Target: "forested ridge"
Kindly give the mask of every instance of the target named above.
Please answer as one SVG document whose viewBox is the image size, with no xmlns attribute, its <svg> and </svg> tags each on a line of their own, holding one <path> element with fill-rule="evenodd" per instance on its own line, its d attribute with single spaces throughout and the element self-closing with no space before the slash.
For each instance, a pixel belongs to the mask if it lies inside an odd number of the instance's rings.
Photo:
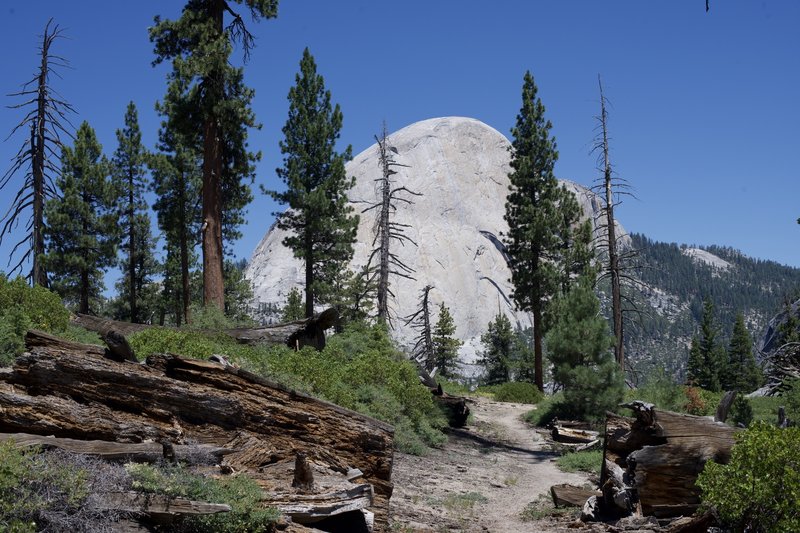
<svg viewBox="0 0 800 533">
<path fill-rule="evenodd" d="M 699 246 L 655 241 L 642 234 L 634 233 L 630 235 L 633 248 L 637 251 L 635 276 L 643 286 L 629 289 L 629 295 L 639 310 L 628 314 L 631 324 L 631 334 L 626 340 L 638 368 L 645 374 L 656 364 L 663 364 L 668 371 L 679 372 L 686 359 L 691 338 L 698 329 L 703 310 L 703 300 L 707 298 L 714 302 L 715 320 L 723 338 L 729 339 L 737 313 L 742 313 L 749 331 L 757 343 L 769 320 L 783 308 L 786 303 L 795 299 L 800 287 L 800 269 L 780 264 L 774 261 L 752 258 L 733 248 L 719 245 Z M 686 254 L 686 250 L 693 248 L 703 250 L 729 263 L 730 267 L 720 268 L 703 262 Z"/>
</svg>

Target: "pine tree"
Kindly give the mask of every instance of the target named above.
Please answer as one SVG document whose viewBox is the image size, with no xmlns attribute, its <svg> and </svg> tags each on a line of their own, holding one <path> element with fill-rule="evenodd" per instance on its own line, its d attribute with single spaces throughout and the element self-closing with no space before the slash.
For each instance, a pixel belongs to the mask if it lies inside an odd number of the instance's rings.
<svg viewBox="0 0 800 533">
<path fill-rule="evenodd" d="M 737 313 L 728 350 L 728 363 L 722 376 L 722 386 L 724 390 L 736 390 L 742 393 L 748 393 L 758 388 L 762 384 L 761 374 L 754 357 L 752 349 L 752 339 L 745 325 L 743 314 Z"/>
<path fill-rule="evenodd" d="M 615 361 L 611 351 L 614 339 L 609 333 L 607 323 L 600 313 L 600 303 L 592 288 L 592 278 L 584 276 L 572 286 L 567 294 L 558 298 L 554 304 L 553 314 L 557 317 L 546 337 L 549 356 L 552 363 L 554 380 L 564 386 L 565 405 L 573 410 L 571 414 L 581 419 L 598 419 L 609 409 L 615 408 L 622 399 L 624 387 L 624 376 Z"/>
<path fill-rule="evenodd" d="M 112 159 L 112 174 L 114 191 L 118 198 L 118 225 L 126 240 L 122 246 L 126 256 L 122 261 L 124 296 L 127 301 L 127 312 L 121 318 L 136 322 L 141 320 L 138 310 L 139 291 L 147 285 L 155 272 L 157 266 L 153 253 L 155 243 L 150 230 L 150 220 L 144 196 L 147 185 L 146 174 L 147 152 L 142 144 L 137 112 L 134 102 L 129 102 L 124 119 L 124 128 L 116 132 L 118 147 Z"/>
<path fill-rule="evenodd" d="M 22 246 L 23 252 L 18 262 L 10 270 L 10 274 L 21 269 L 24 262 L 30 258 L 31 270 L 29 277 L 33 285 L 48 286 L 47 273 L 42 264 L 45 251 L 44 220 L 44 203 L 58 195 L 53 178 L 59 172 L 52 160 L 62 146 L 61 135 L 71 136 L 68 116 L 75 110 L 53 90 L 50 81 L 52 75 L 58 75 L 55 68 L 69 66 L 64 58 L 51 53 L 51 48 L 55 40 L 63 36 L 61 29 L 50 20 L 46 24 L 39 51 L 40 66 L 33 78 L 23 85 L 22 90 L 9 96 L 24 98 L 24 102 L 9 107 L 16 109 L 27 109 L 25 116 L 13 129 L 9 137 L 19 130 L 25 131 L 25 126 L 30 124 L 30 139 L 26 140 L 12 160 L 12 165 L 0 180 L 0 190 L 6 188 L 16 173 L 22 168 L 27 168 L 23 181 L 6 213 L 0 220 L 0 242 L 16 228 L 27 210 L 31 211 L 25 227 L 28 233 L 13 247 L 11 257 Z"/>
<path fill-rule="evenodd" d="M 201 153 L 175 124 L 183 114 L 181 97 L 172 90 L 156 108 L 164 118 L 159 133 L 159 153 L 150 157 L 149 165 L 152 177 L 152 189 L 156 196 L 153 208 L 157 216 L 157 223 L 165 238 L 164 248 L 166 252 L 164 294 L 168 301 L 167 307 L 174 311 L 176 325 L 191 322 L 190 309 L 191 305 L 190 270 L 195 267 L 197 259 L 194 249 L 200 230 L 201 213 L 197 201 L 202 184 Z"/>
<path fill-rule="evenodd" d="M 707 297 L 703 303 L 703 308 L 700 332 L 700 336 L 693 338 L 691 346 L 687 371 L 687 376 L 689 383 L 707 390 L 716 392 L 721 390 L 720 378 L 727 363 L 724 350 L 717 341 L 718 330 L 714 322 L 714 309 L 713 302 Z"/>
<path fill-rule="evenodd" d="M 544 118 L 545 108 L 537 94 L 537 88 L 529 71 L 525 73 L 522 94 L 522 105 L 512 132 L 510 190 L 506 202 L 505 218 L 509 227 L 509 232 L 503 236 L 509 254 L 514 290 L 513 297 L 518 307 L 533 314 L 535 371 L 537 388 L 543 390 L 542 342 L 545 329 L 543 321 L 547 303 L 558 291 L 560 278 L 558 267 L 549 258 L 558 256 L 564 240 L 558 235 L 564 216 L 559 211 L 559 203 L 564 194 L 554 174 L 554 165 L 558 157 L 555 140 L 550 136 L 551 123 Z"/>
<path fill-rule="evenodd" d="M 434 288 L 430 285 L 426 285 L 421 291 L 419 306 L 415 312 L 408 316 L 404 317 L 404 324 L 417 331 L 417 337 L 411 351 L 411 357 L 416 363 L 430 373 L 435 368 L 434 353 L 434 348 L 432 338 L 432 330 L 430 318 L 429 299 L 430 291 Z"/>
<path fill-rule="evenodd" d="M 448 307 L 441 303 L 438 318 L 432 332 L 432 340 L 434 356 L 434 363 L 439 375 L 444 378 L 449 379 L 454 377 L 458 361 L 458 351 L 462 344 L 462 341 L 454 337 L 456 331 L 456 327 Z"/>
<path fill-rule="evenodd" d="M 505 313 L 498 312 L 494 320 L 488 324 L 487 330 L 481 337 L 481 342 L 483 346 L 483 351 L 478 361 L 485 369 L 484 382 L 488 385 L 503 383 L 510 381 L 512 368 L 513 352 L 515 345 L 515 338 L 511 323 Z"/>
<path fill-rule="evenodd" d="M 296 85 L 289 90 L 289 117 L 283 129 L 285 138 L 280 144 L 285 164 L 276 171 L 288 188 L 283 192 L 267 191 L 276 201 L 289 206 L 285 212 L 275 214 L 278 227 L 291 233 L 282 243 L 293 250 L 294 255 L 305 262 L 306 317 L 313 316 L 315 301 L 323 302 L 332 297 L 332 288 L 341 272 L 352 257 L 358 219 L 347 202 L 346 192 L 354 185 L 354 179 L 346 175 L 345 162 L 351 158 L 351 146 L 340 153 L 335 150 L 342 126 L 342 113 L 338 104 L 332 107 L 330 91 L 325 89 L 323 77 L 317 73 L 316 64 L 309 50 L 305 48 L 300 64 L 300 72 L 296 77 Z"/>
<path fill-rule="evenodd" d="M 246 60 L 254 44 L 254 40 L 240 15 L 234 11 L 233 4 L 246 4 L 253 19 L 277 17 L 278 0 L 188 0 L 178 20 L 161 20 L 158 16 L 149 31 L 156 57 L 154 64 L 169 60 L 173 63 L 168 91 L 180 105 L 181 117 L 173 122 L 187 139 L 194 139 L 194 146 L 202 146 L 203 154 L 202 214 L 203 284 L 203 303 L 224 309 L 223 239 L 226 223 L 234 238 L 237 233 L 235 227 L 242 222 L 242 209 L 251 199 L 249 186 L 244 179 L 254 180 L 254 163 L 260 156 L 247 150 L 247 130 L 257 125 L 250 104 L 254 92 L 243 84 L 243 69 L 232 66 L 229 60 L 235 43 L 241 43 Z M 228 26 L 224 25 L 226 13 L 233 18 Z"/>
<path fill-rule="evenodd" d="M 297 287 L 293 287 L 290 291 L 287 296 L 286 304 L 281 311 L 281 322 L 289 322 L 302 319 L 305 315 L 301 291 Z"/>
<path fill-rule="evenodd" d="M 92 309 L 92 302 L 100 297 L 103 287 L 103 270 L 113 265 L 116 257 L 116 243 L 119 237 L 112 209 L 112 195 L 107 177 L 109 167 L 94 131 L 86 121 L 78 129 L 74 146 L 63 148 L 61 161 L 62 173 L 55 183 L 63 195 L 49 200 L 45 206 L 47 247 L 48 251 L 45 257 L 46 268 L 52 275 L 52 287 L 67 301 L 76 305 L 79 313 L 89 313 Z"/>
</svg>

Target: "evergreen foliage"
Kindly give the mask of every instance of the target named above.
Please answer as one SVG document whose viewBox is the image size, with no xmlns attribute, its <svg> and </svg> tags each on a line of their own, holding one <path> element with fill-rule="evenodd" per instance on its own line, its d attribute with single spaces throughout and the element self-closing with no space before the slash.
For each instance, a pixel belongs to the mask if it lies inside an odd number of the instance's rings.
<svg viewBox="0 0 800 533">
<path fill-rule="evenodd" d="M 441 303 L 438 318 L 432 332 L 432 340 L 435 366 L 438 370 L 438 375 L 446 379 L 450 379 L 455 377 L 458 361 L 458 351 L 462 344 L 462 341 L 454 337 L 456 331 L 456 327 L 451 315 L 448 307 Z"/>
<path fill-rule="evenodd" d="M 121 244 L 125 254 L 121 262 L 123 277 L 119 285 L 119 298 L 122 304 L 114 318 L 136 322 L 152 318 L 153 309 L 147 308 L 140 313 L 141 300 L 150 300 L 147 307 L 151 307 L 155 304 L 153 295 L 145 296 L 144 292 L 159 268 L 153 252 L 156 243 L 151 233 L 148 206 L 144 199 L 144 194 L 148 186 L 146 175 L 148 154 L 142 143 L 137 111 L 134 102 L 129 102 L 124 121 L 124 128 L 116 132 L 118 147 L 112 159 L 112 181 L 113 193 L 116 197 L 116 213 L 119 229 L 126 240 Z"/>
<path fill-rule="evenodd" d="M 223 241 L 239 238 L 238 226 L 243 223 L 243 209 L 252 199 L 248 180 L 252 183 L 254 176 L 254 164 L 261 154 L 249 151 L 247 141 L 248 129 L 258 126 L 250 105 L 254 91 L 243 84 L 243 68 L 234 67 L 230 61 L 234 43 L 241 42 L 246 59 L 254 43 L 253 36 L 246 28 L 242 17 L 234 9 L 234 4 L 245 4 L 253 19 L 277 17 L 278 0 L 230 0 L 226 2 L 211 0 L 188 0 L 178 20 L 162 20 L 158 15 L 149 31 L 156 58 L 154 64 L 172 60 L 167 98 L 172 115 L 167 123 L 183 136 L 189 145 L 202 149 L 203 158 L 202 217 L 205 229 L 202 233 L 204 304 L 224 308 Z M 234 18 L 226 28 L 224 19 L 227 14 Z"/>
<path fill-rule="evenodd" d="M 247 265 L 245 258 L 238 261 L 226 260 L 224 266 L 225 307 L 224 311 L 225 315 L 238 324 L 253 323 L 249 315 L 249 307 L 253 297 L 253 291 L 251 282 L 244 275 L 244 271 Z"/>
<path fill-rule="evenodd" d="M 727 365 L 722 375 L 722 386 L 724 390 L 736 390 L 742 393 L 752 392 L 762 384 L 761 372 L 755 360 L 752 347 L 753 343 L 750 335 L 745 325 L 743 314 L 737 314 L 729 346 Z"/>
<path fill-rule="evenodd" d="M 108 174 L 109 167 L 94 131 L 87 122 L 83 122 L 77 132 L 74 147 L 64 147 L 62 153 L 62 173 L 55 183 L 63 196 L 50 199 L 45 205 L 47 252 L 45 259 L 46 268 L 51 274 L 51 287 L 80 313 L 89 313 L 103 291 L 103 272 L 116 262 L 116 244 L 119 237 L 113 209 L 113 195 L 109 185 Z"/>
<path fill-rule="evenodd" d="M 687 370 L 687 378 L 690 384 L 710 391 L 717 392 L 721 390 L 721 384 L 727 365 L 727 359 L 724 349 L 717 340 L 718 332 L 714 319 L 714 306 L 710 298 L 705 298 L 703 306 L 703 313 L 700 328 L 700 336 L 692 339 Z"/>
<path fill-rule="evenodd" d="M 483 380 L 486 385 L 494 385 L 511 381 L 512 364 L 514 344 L 514 332 L 510 321 L 505 313 L 498 312 L 494 320 L 488 324 L 487 330 L 481 337 L 483 351 L 478 362 L 484 367 L 485 371 Z"/>
<path fill-rule="evenodd" d="M 346 193 L 354 184 L 354 179 L 346 175 L 345 164 L 351 157 L 350 145 L 341 153 L 336 150 L 336 143 L 340 135 L 343 117 L 339 105 L 332 106 L 330 91 L 325 89 L 323 77 L 318 74 L 314 58 L 306 47 L 300 63 L 300 73 L 296 75 L 296 85 L 289 90 L 289 115 L 283 130 L 285 138 L 279 145 L 284 156 L 283 166 L 276 171 L 287 187 L 283 192 L 267 191 L 275 200 L 290 207 L 285 212 L 275 214 L 278 227 L 291 233 L 282 241 L 297 257 L 305 262 L 306 317 L 312 316 L 315 302 L 326 302 L 332 298 L 332 287 L 352 255 L 358 221 L 347 201 Z"/>
<path fill-rule="evenodd" d="M 302 319 L 305 315 L 301 291 L 297 287 L 293 287 L 288 293 L 286 303 L 281 312 L 281 322 L 289 322 Z"/>
<path fill-rule="evenodd" d="M 505 207 L 505 219 L 510 229 L 503 237 L 510 259 L 509 263 L 514 287 L 513 297 L 519 309 L 532 312 L 534 324 L 534 363 L 536 385 L 543 391 L 542 339 L 546 331 L 544 320 L 548 302 L 558 292 L 559 284 L 568 283 L 568 268 L 563 268 L 565 243 L 569 243 L 572 223 L 579 218 L 578 204 L 558 182 L 554 173 L 554 165 L 558 157 L 555 140 L 549 135 L 552 125 L 544 116 L 545 108 L 537 94 L 538 90 L 529 71 L 525 73 L 522 94 L 522 105 L 512 132 L 510 185 Z"/>
<path fill-rule="evenodd" d="M 550 359 L 553 365 L 553 380 L 563 385 L 565 406 L 572 410 L 573 415 L 581 419 L 594 420 L 603 416 L 606 410 L 615 408 L 622 400 L 624 388 L 624 378 L 610 351 L 613 345 L 613 338 L 608 331 L 608 324 L 600 314 L 600 303 L 591 286 L 591 278 L 585 276 L 572 286 L 567 294 L 558 298 L 554 304 L 554 323 L 546 338 Z"/>
</svg>

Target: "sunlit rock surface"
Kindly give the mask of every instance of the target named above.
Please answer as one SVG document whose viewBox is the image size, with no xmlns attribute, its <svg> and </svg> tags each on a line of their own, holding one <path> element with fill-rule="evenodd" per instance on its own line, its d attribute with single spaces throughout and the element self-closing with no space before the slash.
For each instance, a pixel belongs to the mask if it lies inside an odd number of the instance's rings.
<svg viewBox="0 0 800 533">
<path fill-rule="evenodd" d="M 502 234 L 508 229 L 504 219 L 504 206 L 509 184 L 510 143 L 501 133 L 477 120 L 458 117 L 444 117 L 417 122 L 389 136 L 389 144 L 397 150 L 395 161 L 407 167 L 398 167 L 393 181 L 423 195 L 413 198 L 413 204 L 398 202 L 394 220 L 411 226 L 405 233 L 417 244 L 393 245 L 393 250 L 403 262 L 415 270 L 415 281 L 394 277 L 389 281 L 396 297 L 391 303 L 395 339 L 404 347 L 412 345 L 414 333 L 401 319 L 417 310 L 421 288 L 428 284 L 435 286 L 430 295 L 432 320 L 436 318 L 440 301 L 448 305 L 457 327 L 457 336 L 465 341 L 460 354 L 465 374 L 472 374 L 471 366 L 480 350 L 480 336 L 499 311 L 507 314 L 514 324 L 525 329 L 532 324 L 528 313 L 516 312 L 511 297 L 510 274 L 503 251 Z M 305 285 L 303 265 L 281 243 L 286 233 L 272 226 L 255 250 L 245 275 L 253 282 L 255 298 L 266 320 L 275 319 L 274 311 L 285 303 L 288 290 Z M 349 195 L 355 209 L 360 212 L 377 199 L 376 180 L 380 175 L 377 143 L 356 156 L 347 166 L 347 173 L 357 179 Z M 375 211 L 361 215 L 352 267 L 356 269 L 366 263 L 372 248 Z M 575 183 L 564 181 L 565 185 L 576 193 L 586 213 L 594 219 L 600 215 L 601 202 L 588 191 Z"/>
</svg>

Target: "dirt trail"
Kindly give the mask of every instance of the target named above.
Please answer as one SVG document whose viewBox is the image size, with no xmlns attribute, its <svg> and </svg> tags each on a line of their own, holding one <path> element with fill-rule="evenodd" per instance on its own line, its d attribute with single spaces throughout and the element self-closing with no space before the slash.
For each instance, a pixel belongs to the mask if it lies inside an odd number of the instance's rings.
<svg viewBox="0 0 800 533">
<path fill-rule="evenodd" d="M 407 532 L 428 531 L 446 531 L 508 533 L 558 531 L 546 522 L 524 522 L 520 516 L 527 504 L 548 493 L 551 485 L 562 483 L 582 485 L 588 481 L 587 475 L 562 473 L 555 464 L 555 454 L 551 453 L 543 439 L 522 421 L 521 416 L 531 409 L 530 405 L 496 402 L 477 397 L 470 406 L 475 421 L 466 430 L 455 430 L 444 447 L 420 458 L 396 452 L 392 478 L 395 485 L 391 506 L 393 531 Z"/>
</svg>

